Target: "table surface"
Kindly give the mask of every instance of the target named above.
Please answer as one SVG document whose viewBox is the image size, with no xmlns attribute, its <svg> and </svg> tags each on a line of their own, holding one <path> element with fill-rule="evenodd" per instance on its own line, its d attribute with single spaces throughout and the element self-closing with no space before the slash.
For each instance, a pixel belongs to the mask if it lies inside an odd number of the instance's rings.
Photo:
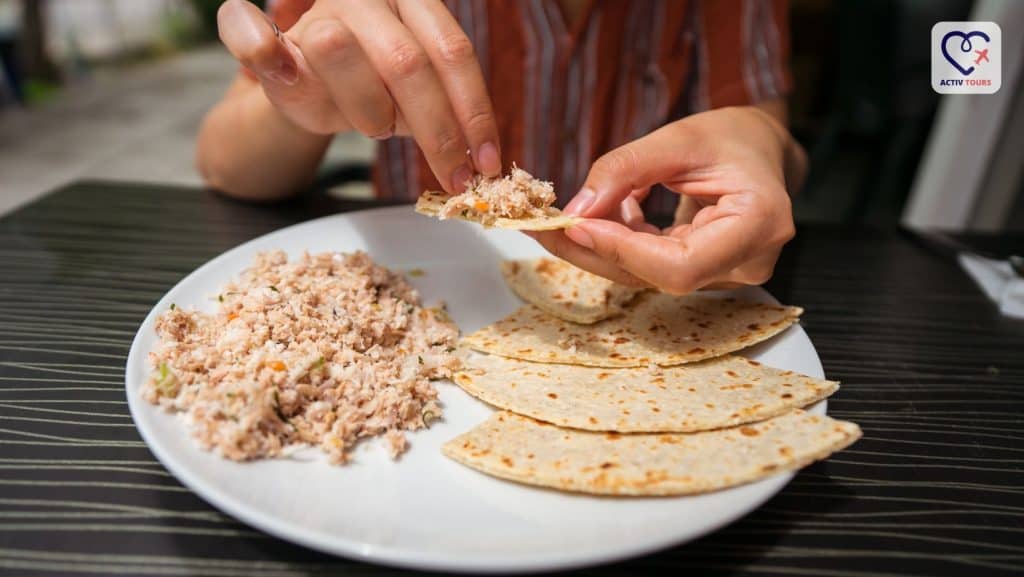
<svg viewBox="0 0 1024 577">
<path fill-rule="evenodd" d="M 865 435 L 854 447 L 801 471 L 781 493 L 751 515 L 706 538 L 650 556 L 586 571 L 604 575 L 658 574 L 875 576 L 898 575 L 1020 574 L 1024 558 L 1024 322 L 1004 319 L 955 265 L 926 252 L 894 232 L 804 227 L 785 251 L 768 289 L 781 301 L 806 307 L 802 322 L 818 350 L 828 376 L 844 383 L 830 403 L 830 415 L 860 423 Z M 227 249 L 268 231 L 325 214 L 370 206 L 313 194 L 279 206 L 243 205 L 202 191 L 142 185 L 82 183 L 64 188 L 0 220 L 0 574 L 149 574 L 247 576 L 340 575 L 390 575 L 404 572 L 327 556 L 263 535 L 216 511 L 170 476 L 142 443 L 129 416 L 123 388 L 124 363 L 135 331 L 155 302 L 188 272 Z M 990 250 L 1021 250 L 1024 238 L 982 239 Z"/>
</svg>

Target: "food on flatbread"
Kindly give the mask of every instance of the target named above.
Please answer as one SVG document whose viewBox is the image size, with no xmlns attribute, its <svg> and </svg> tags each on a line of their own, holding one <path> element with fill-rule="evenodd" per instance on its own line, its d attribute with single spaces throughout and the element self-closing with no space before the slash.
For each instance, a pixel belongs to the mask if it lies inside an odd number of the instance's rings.
<svg viewBox="0 0 1024 577">
<path fill-rule="evenodd" d="M 155 328 L 160 340 L 149 358 L 155 371 L 141 390 L 145 400 L 186 416 L 198 444 L 234 461 L 280 456 L 288 447 L 305 444 L 318 445 L 334 463 L 346 462 L 349 449 L 361 438 L 383 434 L 394 457 L 405 450 L 407 441 L 402 431 L 421 429 L 442 414 L 432 380 L 451 376 L 459 361 L 453 353 L 458 331 L 443 309 L 423 308 L 417 291 L 400 275 L 374 263 L 365 252 L 306 254 L 290 262 L 282 250 L 257 255 L 254 265 L 223 289 L 213 314 L 174 308 L 158 316 Z"/>
<path fill-rule="evenodd" d="M 501 267 L 502 273 L 509 287 L 524 300 L 561 319 L 582 324 L 591 324 L 618 314 L 645 289 L 621 285 L 578 268 L 561 259 L 542 257 L 544 258 L 503 261 Z"/>
<path fill-rule="evenodd" d="M 717 490 L 758 480 L 780 472 L 798 469 L 848 446 L 860 437 L 861 431 L 856 424 L 795 410 L 775 418 L 727 429 L 686 434 L 619 434 L 565 429 L 505 411 L 495 413 L 484 423 L 446 443 L 441 449 L 445 455 L 469 467 L 494 476 L 527 484 L 591 494 L 645 496 L 683 495 Z"/>
<path fill-rule="evenodd" d="M 467 392 L 496 407 L 560 426 L 586 430 L 628 432 L 691 432 L 728 427 L 770 418 L 826 398 L 838 389 L 838 383 L 764 366 L 759 362 L 732 355 L 679 366 L 659 368 L 604 368 L 557 364 L 541 364 L 466 351 L 453 380 Z"/>
<path fill-rule="evenodd" d="M 443 219 L 455 218 L 479 223 L 487 227 L 523 230 L 550 230 L 566 228 L 578 222 L 580 218 L 563 215 L 560 210 L 552 206 L 556 199 L 552 184 L 535 178 L 524 170 L 514 166 L 511 173 L 504 177 L 489 178 L 478 174 L 466 183 L 466 189 L 462 194 L 450 195 L 442 192 L 426 191 L 417 201 L 415 209 L 418 213 Z"/>
<path fill-rule="evenodd" d="M 527 305 L 505 318 L 465 337 L 462 342 L 469 348 L 497 355 L 544 363 L 558 363 L 605 367 L 639 367 L 652 365 L 669 366 L 711 358 L 742 349 L 775 335 L 797 321 L 803 310 L 798 307 L 778 306 L 696 294 L 681 296 L 652 293 L 640 296 L 624 315 L 589 325 L 580 325 L 554 317 L 533 305 Z"/>
</svg>

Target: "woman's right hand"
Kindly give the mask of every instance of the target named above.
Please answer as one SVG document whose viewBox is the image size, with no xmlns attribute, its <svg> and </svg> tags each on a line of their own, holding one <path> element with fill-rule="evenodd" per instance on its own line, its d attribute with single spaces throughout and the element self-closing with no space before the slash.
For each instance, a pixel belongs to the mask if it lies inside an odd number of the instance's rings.
<svg viewBox="0 0 1024 577">
<path fill-rule="evenodd" d="M 290 121 L 311 133 L 330 134 L 353 129 L 373 138 L 385 139 L 397 134 L 411 134 L 421 148 L 435 176 L 448 192 L 459 192 L 475 171 L 492 177 L 502 172 L 497 124 L 489 96 L 471 42 L 440 0 L 319 0 L 289 31 L 280 34 L 262 11 L 246 0 L 227 0 L 217 15 L 220 37 L 234 57 L 257 76 L 269 101 Z"/>
</svg>

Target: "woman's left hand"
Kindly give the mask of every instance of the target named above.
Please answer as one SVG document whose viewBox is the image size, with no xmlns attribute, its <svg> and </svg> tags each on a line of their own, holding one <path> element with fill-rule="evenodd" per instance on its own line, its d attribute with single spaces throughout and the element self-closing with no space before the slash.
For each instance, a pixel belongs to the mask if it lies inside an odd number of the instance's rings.
<svg viewBox="0 0 1024 577">
<path fill-rule="evenodd" d="M 684 294 L 700 289 L 763 283 L 770 278 L 783 245 L 795 235 L 789 194 L 801 186 L 806 164 L 804 153 L 781 124 L 770 115 L 752 106 L 712 110 L 684 118 L 606 154 L 595 162 L 581 190 L 564 211 L 588 219 L 567 230 L 531 234 L 550 252 L 591 272 L 627 284 L 652 286 L 669 293 Z M 682 195 L 675 225 L 662 231 L 645 222 L 639 203 L 652 185 L 661 184 Z"/>
</svg>

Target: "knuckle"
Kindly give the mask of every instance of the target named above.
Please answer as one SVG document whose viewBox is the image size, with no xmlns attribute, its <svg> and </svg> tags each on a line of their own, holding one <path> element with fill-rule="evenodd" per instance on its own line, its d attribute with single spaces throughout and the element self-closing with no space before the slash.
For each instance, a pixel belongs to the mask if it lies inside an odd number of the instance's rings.
<svg viewBox="0 0 1024 577">
<path fill-rule="evenodd" d="M 494 119 L 493 114 L 489 106 L 484 102 L 473 107 L 467 114 L 464 122 L 467 133 L 472 134 L 481 134 L 486 135 L 493 131 L 494 123 Z"/>
<path fill-rule="evenodd" d="M 674 266 L 667 274 L 663 286 L 661 287 L 664 292 L 675 295 L 682 295 L 690 293 L 699 288 L 700 284 L 698 279 L 686 268 L 682 266 Z"/>
<path fill-rule="evenodd" d="M 440 38 L 437 43 L 439 60 L 446 65 L 452 67 L 458 67 L 475 60 L 475 50 L 473 44 L 464 34 L 458 33 L 453 33 Z"/>
<path fill-rule="evenodd" d="M 755 284 L 763 284 L 768 282 L 773 276 L 774 272 L 774 268 L 769 268 L 762 271 L 755 276 Z"/>
<path fill-rule="evenodd" d="M 457 151 L 460 155 L 464 153 L 466 147 L 458 133 L 453 130 L 447 129 L 442 129 L 435 134 L 428 148 L 429 152 L 434 156 L 443 157 Z"/>
<path fill-rule="evenodd" d="M 743 275 L 743 281 L 745 284 L 756 285 L 760 285 L 769 281 L 773 275 L 774 271 L 774 267 L 756 267 L 756 268 Z"/>
<path fill-rule="evenodd" d="M 540 244 L 550 253 L 555 256 L 564 259 L 566 251 L 563 244 L 553 235 L 543 233 L 539 233 L 533 238 Z"/>
<path fill-rule="evenodd" d="M 429 66 L 429 58 L 422 48 L 412 43 L 402 42 L 393 46 L 387 51 L 386 62 L 389 76 L 394 80 L 404 80 L 419 74 Z"/>
<path fill-rule="evenodd" d="M 386 116 L 387 111 L 382 110 L 372 118 L 353 120 L 356 129 L 362 134 L 370 138 L 383 138 L 389 135 L 393 135 L 395 122 L 392 114 L 390 118 Z"/>
<path fill-rule="evenodd" d="M 624 178 L 631 182 L 636 174 L 639 161 L 637 153 L 635 149 L 629 145 L 625 145 L 615 149 L 599 157 L 595 163 L 593 169 L 598 174 L 619 179 Z M 636 188 L 636 186 L 631 186 L 631 188 Z"/>
<path fill-rule="evenodd" d="M 612 244 L 603 250 L 601 256 L 613 264 L 621 268 L 627 264 L 626 260 L 618 245 Z"/>
<path fill-rule="evenodd" d="M 306 34 L 306 45 L 312 58 L 318 60 L 332 59 L 336 60 L 347 54 L 355 43 L 354 37 L 340 25 L 326 21 L 320 21 L 311 25 Z"/>
<path fill-rule="evenodd" d="M 795 237 L 796 233 L 795 225 L 791 219 L 787 219 L 784 225 L 781 229 L 779 235 L 780 244 L 786 244 Z"/>
</svg>

